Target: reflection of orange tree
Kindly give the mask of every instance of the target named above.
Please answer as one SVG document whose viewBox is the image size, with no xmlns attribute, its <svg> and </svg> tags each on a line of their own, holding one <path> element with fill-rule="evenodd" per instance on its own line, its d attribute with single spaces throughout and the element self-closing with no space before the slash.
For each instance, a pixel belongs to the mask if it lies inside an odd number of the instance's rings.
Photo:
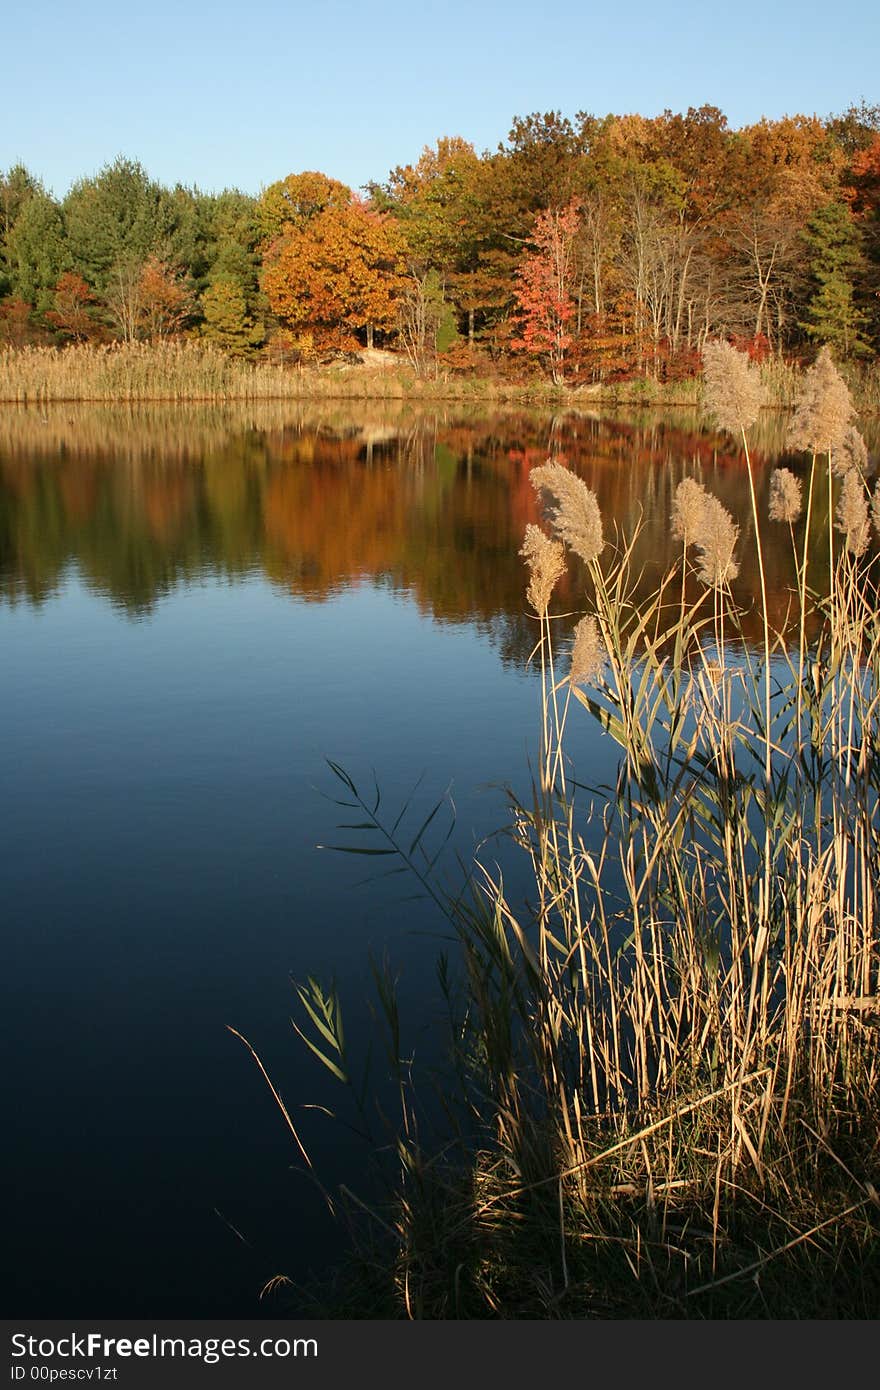
<svg viewBox="0 0 880 1390">
<path fill-rule="evenodd" d="M 334 467 L 319 463 L 311 467 L 294 465 L 275 471 L 266 484 L 263 499 L 266 547 L 265 558 L 267 574 L 298 592 L 317 598 L 325 597 L 341 584 L 358 577 L 371 577 L 392 572 L 398 563 L 412 493 L 411 482 L 389 467 L 367 468 L 350 463 Z"/>
<path fill-rule="evenodd" d="M 93 513 L 97 502 L 98 492 L 98 467 L 93 463 L 66 460 L 57 473 L 59 490 L 65 516 L 73 524 L 85 522 Z"/>
<path fill-rule="evenodd" d="M 356 440 L 286 441 L 287 468 L 273 470 L 263 494 L 267 574 L 297 592 L 321 599 L 355 578 L 382 580 L 411 591 L 422 609 L 446 621 L 490 620 L 522 609 L 519 566 L 511 543 L 520 528 L 517 514 L 511 505 L 510 470 L 492 467 L 479 454 L 473 459 L 471 481 L 451 475 L 440 466 L 432 435 L 404 442 L 371 465 L 363 460 L 363 444 Z M 319 455 L 314 462 L 296 463 L 292 458 L 304 448 Z M 461 466 L 449 450 L 456 472 Z"/>
<path fill-rule="evenodd" d="M 196 502 L 195 480 L 193 473 L 176 470 L 172 472 L 154 473 L 145 481 L 143 489 L 143 513 L 150 531 L 155 539 L 170 543 L 183 529 Z"/>
</svg>

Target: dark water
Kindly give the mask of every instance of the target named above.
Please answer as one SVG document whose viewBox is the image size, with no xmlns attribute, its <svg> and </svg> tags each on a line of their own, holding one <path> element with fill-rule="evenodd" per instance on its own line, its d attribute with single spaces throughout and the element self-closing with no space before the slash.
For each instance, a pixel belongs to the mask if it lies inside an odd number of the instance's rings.
<svg viewBox="0 0 880 1390">
<path fill-rule="evenodd" d="M 369 959 L 387 952 L 399 977 L 410 1050 L 430 1061 L 442 1028 L 433 968 L 445 923 L 400 877 L 359 885 L 374 863 L 316 847 L 344 842 L 328 756 L 369 784 L 373 767 L 393 815 L 421 775 L 413 815 L 451 786 L 458 814 L 450 848 L 465 856 L 506 818 L 501 783 L 525 784 L 537 736 L 536 679 L 526 666 L 535 631 L 524 611 L 522 562 L 517 555 L 525 522 L 536 519 L 528 468 L 552 454 L 565 458 L 598 493 L 608 531 L 644 520 L 637 555 L 649 567 L 673 558 L 668 524 L 673 489 L 686 473 L 699 477 L 743 520 L 740 604 L 754 608 L 745 472 L 739 457 L 691 416 L 642 420 L 360 413 L 272 406 L 258 412 L 61 408 L 45 413 L 5 408 L 0 418 L 0 755 L 5 1050 L 4 1240 L 7 1316 L 256 1316 L 261 1285 L 278 1272 L 306 1285 L 338 1255 L 342 1242 L 253 1061 L 227 1024 L 249 1037 L 288 1103 L 322 1180 L 356 1185 L 362 1159 L 338 1124 L 306 1105 L 336 1105 L 336 1092 L 289 1026 L 297 1005 L 291 979 L 334 977 L 345 1005 L 353 1055 L 365 1054 L 370 1002 Z M 780 622 L 789 603 L 790 541 L 767 533 L 771 608 Z M 596 782 L 613 775 L 614 750 L 581 722 L 571 744 Z M 782 421 L 768 421 L 755 452 L 761 488 L 780 451 Z M 574 578 L 559 603 L 577 609 Z"/>
</svg>

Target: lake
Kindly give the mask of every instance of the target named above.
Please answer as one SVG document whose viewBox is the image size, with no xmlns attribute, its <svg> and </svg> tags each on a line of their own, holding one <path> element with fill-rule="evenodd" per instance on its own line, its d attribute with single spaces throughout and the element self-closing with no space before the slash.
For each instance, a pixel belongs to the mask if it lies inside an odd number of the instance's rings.
<svg viewBox="0 0 880 1390">
<path fill-rule="evenodd" d="M 327 403 L 316 406 L 1 409 L 0 422 L 0 782 L 5 810 L 0 860 L 5 966 L 5 1114 L 15 1120 L 3 1151 L 8 1317 L 259 1316 L 261 1285 L 280 1272 L 307 1288 L 345 1248 L 253 1060 L 228 1024 L 250 1039 L 288 1105 L 322 1182 L 357 1184 L 364 1157 L 343 1127 L 310 1105 L 335 1106 L 335 1088 L 290 1027 L 298 1008 L 292 980 L 335 980 L 345 1007 L 352 1055 L 366 1055 L 372 997 L 370 962 L 386 955 L 399 978 L 409 1050 L 426 1062 L 439 1058 L 443 1015 L 434 973 L 446 923 L 405 877 L 381 877 L 372 860 L 317 847 L 351 843 L 328 758 L 370 788 L 374 772 L 392 820 L 411 793 L 415 821 L 449 788 L 456 812 L 445 874 L 506 823 L 505 784 L 525 789 L 538 735 L 538 680 L 528 661 L 536 631 L 524 605 L 523 526 L 538 517 L 528 470 L 551 455 L 566 460 L 598 494 L 607 536 L 643 521 L 637 548 L 646 582 L 678 554 L 668 525 L 674 489 L 683 476 L 697 476 L 742 522 L 737 596 L 748 633 L 760 630 L 745 469 L 737 450 L 691 415 L 480 414 L 457 407 L 431 412 Z M 766 531 L 771 620 L 784 623 L 794 574 L 787 527 Z M 614 777 L 615 748 L 583 719 L 572 719 L 570 749 L 595 783 Z M 783 451 L 785 418 L 771 414 L 759 427 L 754 455 L 761 496 Z M 579 580 L 570 575 L 558 606 L 578 614 Z M 489 841 L 483 855 L 504 855 L 503 842 Z"/>
</svg>

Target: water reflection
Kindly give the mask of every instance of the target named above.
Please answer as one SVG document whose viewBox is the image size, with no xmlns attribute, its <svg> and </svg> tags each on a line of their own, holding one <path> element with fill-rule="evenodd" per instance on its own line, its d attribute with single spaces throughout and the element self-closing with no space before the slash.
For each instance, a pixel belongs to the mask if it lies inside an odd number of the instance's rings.
<svg viewBox="0 0 880 1390">
<path fill-rule="evenodd" d="M 8 1111 L 19 1120 L 3 1186 L 14 1198 L 3 1224 L 16 1316 L 256 1316 L 261 1285 L 281 1268 L 302 1282 L 330 1256 L 329 1221 L 312 1185 L 291 1186 L 288 1136 L 249 1059 L 225 1030 L 230 1021 L 252 1039 L 296 1111 L 322 1182 L 350 1181 L 364 1163 L 312 1102 L 337 1106 L 323 1072 L 291 1035 L 289 977 L 338 981 L 354 1057 L 369 1051 L 369 955 L 401 967 L 405 1032 L 429 1063 L 445 1034 L 434 978 L 440 924 L 402 878 L 365 879 L 359 857 L 319 853 L 315 846 L 338 843 L 339 809 L 326 794 L 328 755 L 368 785 L 375 767 L 386 806 L 402 806 L 420 777 L 427 805 L 451 783 L 459 816 L 449 850 L 450 888 L 481 842 L 507 820 L 499 778 L 528 795 L 528 754 L 538 738 L 535 691 L 523 674 L 536 630 L 524 610 L 523 527 L 537 516 L 528 470 L 550 454 L 565 458 L 598 493 L 609 535 L 645 520 L 637 551 L 645 587 L 674 556 L 668 518 L 679 479 L 696 475 L 741 517 L 739 602 L 758 610 L 743 462 L 724 439 L 700 428 L 693 414 L 608 418 L 349 407 L 295 410 L 287 403 L 239 411 L 212 407 L 0 409 L 0 620 L 2 647 L 0 781 L 10 808 L 0 865 L 7 975 Z M 571 757 L 595 784 L 614 783 L 618 750 L 585 718 L 569 723 Z M 788 529 L 768 527 L 768 571 L 775 618 L 784 613 L 792 577 Z M 784 419 L 767 417 L 755 451 L 762 490 L 780 453 Z M 578 610 L 581 575 L 571 574 L 558 606 Z M 509 892 L 518 894 L 517 865 L 504 868 Z"/>
<path fill-rule="evenodd" d="M 668 523 L 676 485 L 685 476 L 697 477 L 741 521 L 741 569 L 734 596 L 745 613 L 747 634 L 758 610 L 746 473 L 740 452 L 725 438 L 707 429 L 694 413 L 596 416 L 579 412 L 482 414 L 457 407 L 426 412 L 409 407 L 325 402 L 317 406 L 278 402 L 238 409 L 194 406 L 5 408 L 0 413 L 0 598 L 40 604 L 57 592 L 71 566 L 96 591 L 134 616 L 148 614 L 161 596 L 210 574 L 233 580 L 255 572 L 300 599 L 316 602 L 363 582 L 406 592 L 438 622 L 470 622 L 489 632 L 505 657 L 521 662 L 531 649 L 532 628 L 523 611 L 523 568 L 517 554 L 526 522 L 538 519 L 528 471 L 551 455 L 570 464 L 598 494 L 608 536 L 641 530 L 634 557 L 647 588 L 678 556 Z M 788 529 L 767 523 L 766 562 L 772 621 L 781 627 L 790 613 L 794 571 Z M 763 512 L 771 467 L 781 461 L 803 473 L 806 460 L 784 455 L 785 416 L 767 412 L 757 431 L 754 455 Z M 821 489 L 815 513 L 817 559 L 827 538 L 827 497 Z M 561 605 L 577 610 L 583 577 L 574 574 L 560 592 Z"/>
</svg>

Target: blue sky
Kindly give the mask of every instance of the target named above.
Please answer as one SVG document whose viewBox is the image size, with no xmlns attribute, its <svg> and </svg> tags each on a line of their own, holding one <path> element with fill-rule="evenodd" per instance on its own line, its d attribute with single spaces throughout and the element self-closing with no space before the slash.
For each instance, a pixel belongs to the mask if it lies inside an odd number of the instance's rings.
<svg viewBox="0 0 880 1390">
<path fill-rule="evenodd" d="M 733 126 L 797 111 L 824 116 L 863 99 L 880 104 L 880 6 L 872 0 L 837 0 L 824 15 L 807 0 L 752 0 L 726 6 L 641 0 L 616 5 L 588 0 L 547 0 L 543 3 L 448 0 L 434 8 L 393 0 L 370 5 L 345 0 L 252 0 L 247 6 L 227 0 L 134 0 L 126 10 L 115 0 L 16 1 L 4 17 L 5 72 L 0 87 L 0 170 L 21 160 L 60 197 L 76 178 L 93 174 L 119 154 L 140 160 L 152 176 L 167 184 L 196 184 L 207 192 L 231 185 L 252 193 L 289 172 L 316 168 L 357 188 L 414 159 L 442 134 L 461 134 L 482 152 L 505 140 L 513 116 L 549 110 L 655 114 L 709 103 L 722 107 Z"/>
</svg>

